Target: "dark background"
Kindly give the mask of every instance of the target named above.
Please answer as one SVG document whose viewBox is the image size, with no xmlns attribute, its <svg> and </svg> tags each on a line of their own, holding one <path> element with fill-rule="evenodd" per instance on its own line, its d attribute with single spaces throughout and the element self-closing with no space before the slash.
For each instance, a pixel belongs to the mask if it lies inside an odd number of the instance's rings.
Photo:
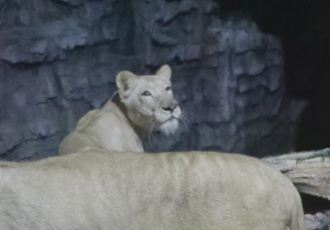
<svg viewBox="0 0 330 230">
<path fill-rule="evenodd" d="M 300 119 L 297 136 L 295 142 L 295 147 L 298 151 L 302 150 L 317 149 L 329 147 L 330 143 L 330 66 L 330 25 L 329 2 L 325 0 L 315 1 L 306 0 L 296 1 L 274 0 L 275 1 L 251 0 L 247 1 L 241 0 L 235 0 L 231 1 L 219 1 L 223 15 L 229 15 L 233 13 L 247 15 L 253 19 L 262 31 L 279 36 L 282 40 L 285 62 L 285 83 L 286 91 L 291 97 L 308 100 L 309 104 L 301 116 Z"/>
<path fill-rule="evenodd" d="M 330 10 L 328 1 L 311 1 L 307 0 L 297 1 L 290 1 L 280 0 L 272 1 L 252 0 L 248 1 L 240 0 L 234 0 L 232 1 L 219 1 L 222 7 L 222 11 L 223 15 L 237 14 L 251 17 L 258 25 L 262 31 L 279 36 L 282 40 L 285 62 L 285 85 L 286 91 L 290 97 L 299 99 L 308 100 L 309 103 L 301 115 L 299 119 L 297 134 L 294 141 L 295 149 L 299 151 L 314 149 L 326 148 L 330 146 L 330 57 Z M 330 208 L 330 202 L 326 200 L 302 194 L 305 212 L 312 213 L 322 210 L 326 210 Z"/>
</svg>

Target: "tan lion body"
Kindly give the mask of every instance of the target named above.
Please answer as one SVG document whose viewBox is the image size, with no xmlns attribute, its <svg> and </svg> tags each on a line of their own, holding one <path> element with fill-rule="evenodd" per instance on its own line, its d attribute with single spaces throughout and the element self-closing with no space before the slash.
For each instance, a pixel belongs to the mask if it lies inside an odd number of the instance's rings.
<svg viewBox="0 0 330 230">
<path fill-rule="evenodd" d="M 64 155 L 89 150 L 93 148 L 115 151 L 121 151 L 144 152 L 144 149 L 141 141 L 138 135 L 131 126 L 128 120 L 116 104 L 108 101 L 107 108 L 91 110 L 79 120 L 76 129 L 67 136 L 65 138 L 62 142 L 59 149 L 59 154 Z"/>
<path fill-rule="evenodd" d="M 209 152 L 187 152 L 154 154 L 134 153 L 111 153 L 93 151 L 51 158 L 35 162 L 14 163 L 0 162 L 0 230 L 7 230 L 103 230 L 220 230 L 287 230 L 303 230 L 303 212 L 300 197 L 296 189 L 286 177 L 276 170 L 254 158 L 240 155 Z"/>
<path fill-rule="evenodd" d="M 170 66 L 164 65 L 159 69 L 155 75 L 151 75 L 137 76 L 131 72 L 125 71 L 120 72 L 116 78 L 116 83 L 119 90 L 105 105 L 103 108 L 90 111 L 79 120 L 75 129 L 67 136 L 63 140 L 59 148 L 59 155 L 64 155 L 79 152 L 87 151 L 91 149 L 98 149 L 112 151 L 117 151 L 144 152 L 143 146 L 141 140 L 146 133 L 150 132 L 152 128 L 157 128 L 167 134 L 174 133 L 178 127 L 178 120 L 181 115 L 181 110 L 173 96 L 170 83 L 171 71 Z"/>
</svg>

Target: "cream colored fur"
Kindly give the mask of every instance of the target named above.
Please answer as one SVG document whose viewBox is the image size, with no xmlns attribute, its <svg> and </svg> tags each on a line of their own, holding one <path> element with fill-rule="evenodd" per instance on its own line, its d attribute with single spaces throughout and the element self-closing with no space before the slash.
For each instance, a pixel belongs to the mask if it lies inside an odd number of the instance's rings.
<svg viewBox="0 0 330 230">
<path fill-rule="evenodd" d="M 154 154 L 134 153 L 112 153 L 92 151 L 51 158 L 35 162 L 14 163 L 0 162 L 0 230 L 148 230 L 287 230 L 304 230 L 302 205 L 299 194 L 289 179 L 276 170 L 254 158 L 241 155 L 207 152 L 186 152 Z"/>
<path fill-rule="evenodd" d="M 123 71 L 118 74 L 116 78 L 116 82 L 119 92 L 111 98 L 102 109 L 96 109 L 89 112 L 80 119 L 74 131 L 69 134 L 62 142 L 59 149 L 59 154 L 64 155 L 77 152 L 89 150 L 95 148 L 103 149 L 113 151 L 125 151 L 144 152 L 141 140 L 146 133 L 153 129 L 158 129 L 167 134 L 174 133 L 178 127 L 178 120 L 181 115 L 181 110 L 173 96 L 171 88 L 171 70 L 168 65 L 164 65 L 159 69 L 155 75 L 150 75 L 138 76 L 128 71 Z"/>
</svg>

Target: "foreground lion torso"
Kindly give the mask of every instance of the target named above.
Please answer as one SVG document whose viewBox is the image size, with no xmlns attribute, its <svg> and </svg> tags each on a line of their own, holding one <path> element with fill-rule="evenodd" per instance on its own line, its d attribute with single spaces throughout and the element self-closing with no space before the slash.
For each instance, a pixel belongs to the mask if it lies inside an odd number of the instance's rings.
<svg viewBox="0 0 330 230">
<path fill-rule="evenodd" d="M 276 170 L 254 158 L 240 155 L 208 152 L 165 153 L 159 154 L 129 153 L 112 153 L 94 151 L 51 158 L 36 162 L 12 163 L 0 162 L 0 230 L 64 230 L 88 230 L 92 229 L 107 230 L 144 230 L 149 229 L 166 230 L 216 230 L 220 229 L 233 230 L 286 230 L 286 226 L 293 230 L 303 230 L 303 213 L 300 197 L 292 183 L 283 175 Z"/>
<path fill-rule="evenodd" d="M 170 83 L 171 71 L 169 66 L 165 65 L 159 69 L 155 75 L 147 75 L 138 77 L 132 73 L 127 71 L 123 71 L 118 74 L 116 78 L 117 86 L 119 90 L 105 105 L 102 109 L 96 109 L 89 112 L 80 119 L 74 131 L 69 134 L 62 142 L 59 149 L 59 154 L 64 155 L 77 152 L 87 151 L 93 148 L 102 149 L 112 151 L 123 151 L 144 152 L 141 140 L 143 135 L 153 129 L 158 129 L 167 134 L 174 133 L 178 127 L 178 120 L 181 114 L 181 110 L 173 96 Z"/>
</svg>

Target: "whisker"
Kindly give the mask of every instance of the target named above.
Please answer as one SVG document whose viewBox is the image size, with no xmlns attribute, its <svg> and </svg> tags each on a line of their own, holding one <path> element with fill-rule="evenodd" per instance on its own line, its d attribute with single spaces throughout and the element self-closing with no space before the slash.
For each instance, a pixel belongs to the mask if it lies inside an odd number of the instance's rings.
<svg viewBox="0 0 330 230">
<path fill-rule="evenodd" d="M 152 138 L 152 134 L 155 127 L 158 123 L 156 120 L 150 127 L 148 133 L 148 144 L 150 148 L 151 146 Z"/>
<path fill-rule="evenodd" d="M 179 119 L 179 122 L 180 120 L 183 125 L 184 125 L 186 132 L 190 132 L 189 131 L 191 127 L 191 122 L 189 118 L 186 114 L 182 114 Z"/>
<path fill-rule="evenodd" d="M 192 122 L 192 120 L 193 120 L 191 115 L 184 113 L 183 116 L 183 118 L 187 121 L 190 126 L 191 126 Z"/>
<path fill-rule="evenodd" d="M 187 118 L 185 118 L 184 121 L 189 128 L 191 128 L 192 124 L 192 122 Z"/>
<path fill-rule="evenodd" d="M 182 114 L 181 118 L 183 119 L 187 126 L 188 125 L 190 128 L 192 123 L 192 118 L 188 115 L 184 113 L 185 114 Z"/>
<path fill-rule="evenodd" d="M 190 128 L 186 121 L 184 119 L 180 118 L 179 121 L 180 122 L 183 124 L 184 128 L 185 131 L 188 132 L 189 132 Z"/>
</svg>

